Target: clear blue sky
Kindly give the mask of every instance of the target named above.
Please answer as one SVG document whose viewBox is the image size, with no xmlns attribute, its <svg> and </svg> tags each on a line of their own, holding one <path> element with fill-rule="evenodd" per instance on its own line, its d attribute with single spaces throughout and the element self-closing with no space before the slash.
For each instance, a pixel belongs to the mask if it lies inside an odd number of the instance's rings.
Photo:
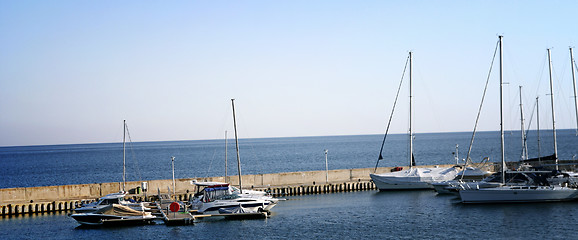
<svg viewBox="0 0 578 240">
<path fill-rule="evenodd" d="M 414 128 L 417 133 L 467 131 L 472 129 L 498 34 L 504 35 L 505 66 L 506 129 L 519 129 L 518 85 L 524 85 L 525 114 L 529 117 L 536 95 L 541 97 L 541 128 L 551 127 L 546 48 L 552 48 L 557 121 L 557 128 L 575 128 L 571 72 L 568 47 L 578 45 L 578 1 L 157 1 L 0 1 L 0 146 L 115 142 L 122 141 L 122 120 L 127 119 L 133 141 L 221 139 L 226 129 L 232 137 L 231 98 L 235 98 L 240 138 L 332 135 L 383 134 L 408 52 L 414 51 Z M 498 85 L 495 70 L 480 124 L 480 130 L 498 130 Z M 407 133 L 407 85 L 403 87 L 391 132 Z"/>
</svg>

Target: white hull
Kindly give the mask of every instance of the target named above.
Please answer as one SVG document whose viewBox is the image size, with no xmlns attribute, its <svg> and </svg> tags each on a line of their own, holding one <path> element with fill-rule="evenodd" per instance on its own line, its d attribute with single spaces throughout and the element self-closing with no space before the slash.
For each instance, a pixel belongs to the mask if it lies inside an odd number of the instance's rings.
<svg viewBox="0 0 578 240">
<path fill-rule="evenodd" d="M 415 168 L 396 172 L 380 174 L 369 174 L 378 189 L 382 191 L 387 190 L 402 190 L 433 189 L 432 183 L 442 181 L 453 180 L 456 176 L 458 171 L 454 168 Z"/>
<path fill-rule="evenodd" d="M 504 186 L 500 187 L 465 190 L 460 190 L 459 193 L 463 203 L 498 203 L 521 202 L 541 202 L 564 201 L 576 200 L 578 197 L 578 189 L 565 187 L 553 186 Z"/>
<path fill-rule="evenodd" d="M 145 224 L 149 223 L 154 220 L 154 216 L 150 215 L 140 216 L 129 216 L 107 215 L 103 214 L 83 213 L 76 214 L 72 214 L 71 217 L 75 219 L 79 224 L 84 225 L 90 225 L 94 226 L 99 225 L 132 225 Z"/>
<path fill-rule="evenodd" d="M 207 214 L 218 214 L 220 209 L 224 209 L 238 207 L 240 206 L 252 212 L 259 212 L 268 211 L 275 206 L 277 202 L 270 201 L 266 200 L 246 199 L 235 199 L 233 200 L 217 200 L 210 202 L 199 202 L 193 203 L 192 208 L 200 213 Z"/>
</svg>

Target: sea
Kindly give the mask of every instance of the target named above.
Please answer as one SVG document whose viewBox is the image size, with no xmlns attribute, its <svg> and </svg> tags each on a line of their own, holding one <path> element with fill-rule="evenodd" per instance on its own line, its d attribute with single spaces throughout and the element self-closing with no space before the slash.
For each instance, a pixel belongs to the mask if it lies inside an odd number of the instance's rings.
<svg viewBox="0 0 578 240">
<path fill-rule="evenodd" d="M 38 214 L 0 218 L 0 239 L 101 239 L 105 238 L 156 239 L 360 239 L 372 238 L 393 239 L 473 239 L 477 238 L 518 239 L 576 239 L 575 224 L 578 220 L 578 202 L 517 204 L 465 205 L 453 196 L 436 195 L 435 191 L 404 191 L 382 192 L 373 190 L 341 193 L 294 196 L 288 196 L 273 209 L 273 215 L 267 219 L 229 221 L 220 219 L 202 221 L 190 226 L 167 227 L 161 222 L 154 225 L 116 228 L 82 228 L 65 213 Z M 382 154 L 384 159 L 377 162 L 384 135 L 332 136 L 247 139 L 239 139 L 239 152 L 242 174 L 251 174 L 325 170 L 325 149 L 329 169 L 373 168 L 377 164 L 382 167 L 405 166 L 409 164 L 409 137 L 404 134 L 389 134 L 386 139 Z M 0 188 L 44 186 L 122 181 L 123 157 L 122 143 L 0 147 Z M 191 178 L 238 174 L 234 139 L 164 142 L 138 142 L 125 144 L 127 181 L 141 181 L 172 178 L 171 157 L 175 157 L 175 178 Z M 419 133 L 414 136 L 414 157 L 418 165 L 454 164 L 456 154 L 460 160 L 466 157 L 473 133 L 459 132 L 455 133 Z M 493 162 L 500 162 L 500 132 L 477 132 L 469 155 L 475 163 L 487 157 Z M 573 129 L 557 130 L 558 155 L 561 160 L 578 159 L 578 137 Z M 537 131 L 530 131 L 527 137 L 529 157 L 550 155 L 554 152 L 552 131 L 541 130 L 538 149 Z M 522 151 L 522 141 L 519 131 L 506 131 L 505 136 L 506 161 L 519 161 Z"/>
</svg>

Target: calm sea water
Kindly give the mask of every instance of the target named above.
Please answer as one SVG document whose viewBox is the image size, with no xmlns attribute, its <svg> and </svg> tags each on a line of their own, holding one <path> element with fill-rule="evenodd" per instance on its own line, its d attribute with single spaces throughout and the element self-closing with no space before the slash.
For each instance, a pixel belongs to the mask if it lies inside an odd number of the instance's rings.
<svg viewBox="0 0 578 240">
<path fill-rule="evenodd" d="M 291 196 L 273 209 L 274 214 L 270 219 L 231 221 L 217 220 L 200 222 L 192 226 L 167 227 L 163 224 L 131 227 L 94 229 L 79 228 L 77 223 L 65 214 L 43 214 L 0 218 L 0 239 L 186 239 L 365 239 L 369 238 L 396 239 L 575 239 L 575 223 L 578 219 L 578 202 L 531 204 L 465 205 L 451 196 L 438 196 L 432 191 L 410 191 L 390 192 L 362 191 L 358 192 L 298 196 Z M 122 145 L 118 143 L 76 145 L 13 147 L 0 148 L 0 188 L 122 181 Z M 298 138 L 242 139 L 240 143 L 243 173 L 249 174 L 317 170 L 325 169 L 324 148 L 329 150 L 329 169 L 339 169 L 375 167 L 382 136 L 377 135 L 359 136 L 308 137 Z M 127 151 L 128 181 L 171 178 L 171 156 L 176 156 L 176 178 L 224 176 L 224 140 L 190 141 L 133 143 Z M 460 145 L 460 156 L 465 157 L 471 133 L 436 133 L 432 134 L 417 134 L 415 138 L 415 156 L 418 164 L 440 164 L 455 163 L 452 155 L 456 144 Z M 407 165 L 407 135 L 390 135 L 386 143 L 381 166 Z M 498 162 L 499 150 L 499 132 L 482 132 L 477 135 L 471 157 L 477 161 L 487 156 Z M 559 156 L 563 159 L 572 159 L 578 151 L 578 138 L 573 130 L 560 130 L 558 134 Z M 507 133 L 506 138 L 507 159 L 513 161 L 518 160 L 521 150 L 520 136 L 517 132 Z M 553 150 L 551 132 L 541 131 L 542 155 L 552 154 Z M 229 174 L 236 171 L 234 143 L 229 140 Z M 532 157 L 537 155 L 536 132 L 531 132 L 529 138 L 529 152 Z"/>
<path fill-rule="evenodd" d="M 0 188 L 42 186 L 122 181 L 122 143 L 8 147 L 0 147 Z M 325 170 L 325 160 L 324 149 L 328 149 L 328 164 L 330 169 L 366 168 L 375 166 L 383 136 L 379 135 L 363 135 L 357 136 L 302 137 L 292 138 L 240 139 L 240 152 L 243 174 L 253 174 L 321 170 Z M 127 181 L 143 181 L 157 179 L 172 179 L 171 156 L 175 157 L 175 177 L 180 178 L 225 176 L 225 140 L 203 140 L 201 141 L 149 142 L 129 143 L 127 149 Z M 414 154 L 418 165 L 443 164 L 455 163 L 452 153 L 458 143 L 460 159 L 465 157 L 472 133 L 429 133 L 416 135 L 414 142 Z M 380 161 L 380 166 L 408 166 L 408 135 L 396 134 L 388 136 L 383 152 L 384 160 Z M 491 161 L 499 161 L 500 151 L 499 132 L 479 132 L 476 136 L 472 151 L 472 159 L 477 162 L 484 157 L 490 157 Z M 559 130 L 557 134 L 558 142 L 558 153 L 561 159 L 574 159 L 578 153 L 578 138 L 573 130 Z M 508 161 L 515 161 L 520 158 L 521 148 L 520 136 L 518 132 L 506 132 L 506 157 Z M 551 131 L 541 131 L 541 155 L 550 155 L 554 152 Z M 228 155 L 228 174 L 237 174 L 236 154 L 233 140 L 229 140 L 227 149 Z M 536 132 L 530 132 L 528 139 L 530 157 L 538 156 Z"/>
<path fill-rule="evenodd" d="M 274 208 L 274 214 L 268 219 L 229 221 L 221 220 L 203 221 L 194 225 L 169 227 L 162 224 L 130 227 L 91 229 L 82 228 L 71 218 L 63 214 L 50 214 L 5 218 L 0 218 L 0 239 L 576 239 L 575 224 L 578 219 L 578 202 L 530 204 L 468 205 L 460 204 L 453 196 L 437 196 L 434 191 L 411 191 L 389 192 L 363 191 L 357 192 L 296 196 L 292 196 Z"/>
</svg>

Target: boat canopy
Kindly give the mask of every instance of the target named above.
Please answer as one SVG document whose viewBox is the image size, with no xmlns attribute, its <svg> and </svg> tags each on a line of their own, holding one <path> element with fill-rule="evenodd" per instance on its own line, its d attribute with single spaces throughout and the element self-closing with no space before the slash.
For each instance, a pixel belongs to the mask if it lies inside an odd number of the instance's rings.
<svg viewBox="0 0 578 240">
<path fill-rule="evenodd" d="M 112 204 L 99 210 L 94 213 L 96 214 L 113 215 L 120 216 L 143 216 L 145 212 L 135 210 L 129 207 L 123 205 L 117 204 Z"/>
<path fill-rule="evenodd" d="M 191 181 L 192 184 L 199 186 L 209 187 L 218 186 L 229 186 L 229 183 L 217 182 L 203 182 Z"/>
</svg>

